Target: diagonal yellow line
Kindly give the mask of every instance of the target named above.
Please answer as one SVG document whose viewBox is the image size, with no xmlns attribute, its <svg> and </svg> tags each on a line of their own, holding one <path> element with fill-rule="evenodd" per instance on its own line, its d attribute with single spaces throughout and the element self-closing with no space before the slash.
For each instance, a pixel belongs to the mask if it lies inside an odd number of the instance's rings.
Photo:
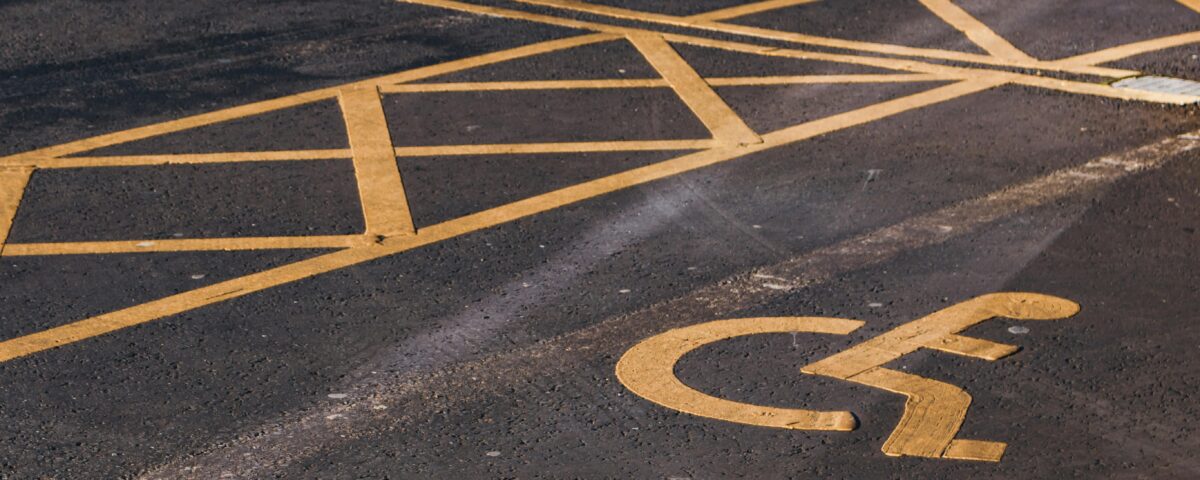
<svg viewBox="0 0 1200 480">
<path fill-rule="evenodd" d="M 761 139 L 740 118 L 660 35 L 654 34 L 629 35 L 630 41 L 673 88 L 677 94 L 709 129 L 717 141 L 733 144 L 743 144 L 760 143 Z"/>
<path fill-rule="evenodd" d="M 1018 49 L 1009 42 L 950 0 L 920 0 L 923 5 L 944 21 L 965 34 L 970 40 L 994 56 L 1018 62 L 1037 62 L 1037 60 Z"/>
<path fill-rule="evenodd" d="M 521 3 L 570 10 L 628 20 L 699 29 L 723 33 L 827 47 L 868 52 L 964 62 L 995 66 L 1031 68 L 1110 77 L 1123 77 L 1138 73 L 1133 71 L 1100 67 L 1056 64 L 1048 62 L 1030 61 L 1020 62 L 994 56 L 944 50 L 920 48 L 838 39 L 707 20 L 652 13 L 594 4 L 573 0 L 513 0 Z M 503 9 L 459 2 L 452 0 L 398 0 L 403 2 L 431 5 L 461 10 L 499 14 Z M 572 21 L 575 28 L 588 28 L 615 33 L 629 34 L 629 28 L 609 26 L 605 28 L 596 25 L 582 26 L 588 22 Z M 518 17 L 510 13 L 504 14 L 509 17 L 552 23 L 546 16 L 523 12 L 524 16 Z"/>
<path fill-rule="evenodd" d="M 1162 37 L 1118 46 L 1054 61 L 1053 63 L 1061 65 L 1097 65 L 1107 63 L 1142 54 L 1156 51 L 1200 42 L 1200 31 L 1186 33 Z"/>
<path fill-rule="evenodd" d="M 9 244 L 2 253 L 4 257 L 51 255 L 135 253 L 189 251 L 222 251 L 276 249 L 319 249 L 344 248 L 367 245 L 375 241 L 365 235 L 334 235 L 330 236 L 269 237 L 254 237 L 198 239 L 132 240 L 71 242 L 29 243 Z"/>
<path fill-rule="evenodd" d="M 390 237 L 377 244 L 347 249 L 275 268 L 20 337 L 0 342 L 0 362 L 91 338 L 155 320 L 353 265 L 438 242 L 616 191 L 670 177 L 681 173 L 740 158 L 746 155 L 790 144 L 824 134 L 864 124 L 904 112 L 993 88 L 1001 83 L 991 81 L 964 81 L 773 132 L 763 136 L 763 143 L 706 150 L 582 183 L 424 228 L 416 235 Z"/>
<path fill-rule="evenodd" d="M 816 2 L 820 0 L 768 0 L 758 2 L 735 6 L 711 11 L 689 16 L 684 18 L 694 21 L 712 21 L 732 19 L 745 16 L 804 4 Z"/>
<path fill-rule="evenodd" d="M 33 172 L 33 168 L 27 167 L 4 168 L 0 167 L 0 254 L 6 249 L 6 241 L 27 183 Z"/>
<path fill-rule="evenodd" d="M 409 235 L 415 231 L 397 162 L 378 88 L 373 86 L 344 89 L 338 94 L 351 147 L 367 234 L 384 236 Z"/>
<path fill-rule="evenodd" d="M 243 105 L 145 126 L 97 136 L 0 158 L 0 166 L 44 164 L 55 158 L 113 145 L 222 122 L 319 101 L 336 98 L 340 89 L 415 81 L 477 67 L 612 40 L 619 37 L 610 34 L 593 33 L 533 44 L 442 63 L 373 78 L 336 87 L 325 88 Z"/>
<path fill-rule="evenodd" d="M 1178 0 L 1179 3 L 1187 7 L 1196 12 L 1200 13 L 1200 0 Z"/>
</svg>

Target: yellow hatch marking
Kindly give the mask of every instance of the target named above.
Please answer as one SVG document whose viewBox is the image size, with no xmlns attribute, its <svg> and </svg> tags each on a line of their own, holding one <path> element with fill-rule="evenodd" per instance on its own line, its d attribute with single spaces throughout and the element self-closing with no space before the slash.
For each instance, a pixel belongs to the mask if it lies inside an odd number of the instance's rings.
<svg viewBox="0 0 1200 480">
<path fill-rule="evenodd" d="M 761 139 L 740 118 L 659 34 L 646 34 L 644 35 L 630 35 L 629 40 L 674 89 L 677 94 L 709 129 L 716 140 L 730 144 L 743 144 L 760 143 Z"/>
<path fill-rule="evenodd" d="M 984 24 L 969 14 L 950 0 L 920 0 L 923 5 L 947 23 L 960 31 L 973 42 L 995 57 L 1025 63 L 1037 63 L 1035 59 L 1018 49 L 1006 40 L 998 35 Z"/>
<path fill-rule="evenodd" d="M 1007 445 L 1000 442 L 955 439 L 969 408 L 971 397 L 958 386 L 882 367 L 920 348 L 932 348 L 994 361 L 1015 352 L 1018 348 L 958 335 L 962 331 L 995 317 L 1023 320 L 1055 320 L 1071 317 L 1079 311 L 1079 305 L 1061 298 L 1031 293 L 996 293 L 977 297 L 902 325 L 802 368 L 803 373 L 827 376 L 905 395 L 905 411 L 881 451 L 890 456 L 910 456 L 999 462 Z M 708 322 L 669 331 L 644 340 L 628 350 L 616 364 L 617 378 L 631 391 L 655 403 L 698 416 L 757 426 L 807 430 L 851 430 L 857 426 L 850 412 L 825 412 L 800 409 L 764 407 L 725 400 L 695 391 L 678 380 L 674 372 L 674 366 L 684 354 L 714 342 L 751 334 L 799 332 L 849 334 L 862 325 L 862 321 L 812 317 L 770 317 Z"/>
<path fill-rule="evenodd" d="M 1200 13 L 1200 0 L 1178 0 L 1181 4 L 1187 7 L 1196 12 Z"/>
<path fill-rule="evenodd" d="M 411 3 L 584 30 L 589 33 L 514 48 L 83 139 L 0 158 L 0 232 L 8 232 L 31 172 L 39 168 L 154 167 L 159 165 L 351 159 L 355 167 L 367 231 L 351 235 L 245 238 L 90 241 L 4 245 L 3 256 L 306 248 L 342 248 L 334 252 L 35 333 L 0 342 L 0 362 L 357 264 L 430 244 L 613 192 L 972 94 L 1011 84 L 1121 99 L 1185 104 L 1192 99 L 985 68 L 943 65 L 918 58 L 969 62 L 974 65 L 1036 69 L 1117 77 L 1138 73 L 1097 66 L 1114 59 L 1200 41 L 1200 32 L 1154 39 L 1052 62 L 983 55 L 834 39 L 719 23 L 735 17 L 809 3 L 805 0 L 769 0 L 681 18 L 558 0 L 522 0 L 530 4 L 569 9 L 652 24 L 690 27 L 734 35 L 850 50 L 837 54 L 750 44 L 592 22 L 445 0 L 408 0 Z M 381 108 L 380 94 L 417 94 L 442 91 L 495 91 L 593 88 L 671 88 L 715 134 L 707 139 L 496 144 L 394 147 Z M 392 157 L 639 151 L 690 151 L 675 158 L 527 198 L 414 231 L 408 202 L 401 175 Z M 338 101 L 347 124 L 349 149 L 96 156 L 88 151 L 321 101 Z M 818 83 L 930 82 L 953 82 L 941 87 L 758 135 L 714 92 L 713 87 Z M 604 42 L 631 41 L 663 78 L 649 79 L 415 84 L 440 75 Z M 838 62 L 899 71 L 891 74 L 703 78 L 670 47 L 673 42 L 770 57 Z M 985 358 L 1004 355 L 1006 346 L 948 336 L 928 347 Z M 965 457 L 995 450 L 966 442 L 954 450 Z M 951 15 L 959 27 L 974 29 L 977 39 L 989 36 L 958 12 Z M 916 58 L 888 58 L 871 55 L 880 53 Z"/>
<path fill-rule="evenodd" d="M 414 234 L 415 231 L 390 135 L 378 87 L 347 88 L 340 92 L 339 99 L 345 119 L 347 134 L 350 142 L 367 234 L 387 236 Z"/>
<path fill-rule="evenodd" d="M 29 179 L 33 171 L 33 167 L 26 167 L 4 168 L 0 167 L 0 254 L 6 250 L 6 241 Z"/>
</svg>

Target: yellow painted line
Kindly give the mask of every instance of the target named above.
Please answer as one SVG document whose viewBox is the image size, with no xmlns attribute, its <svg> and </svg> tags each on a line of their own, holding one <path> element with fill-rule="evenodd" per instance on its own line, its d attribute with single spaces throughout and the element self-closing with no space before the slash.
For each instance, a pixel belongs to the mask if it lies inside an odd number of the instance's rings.
<svg viewBox="0 0 1200 480">
<path fill-rule="evenodd" d="M 10 244 L 3 252 L 4 257 L 50 255 L 136 253 L 191 251 L 218 251 L 284 249 L 311 249 L 344 248 L 369 245 L 374 240 L 364 235 L 343 235 L 338 236 L 268 237 L 219 238 L 203 239 L 122 240 L 118 241 L 23 243 Z"/>
<path fill-rule="evenodd" d="M 613 89 L 646 88 L 662 88 L 672 86 L 664 79 L 598 79 L 594 80 L 525 81 L 438 83 L 401 84 L 380 86 L 380 92 L 384 94 L 507 91 L 536 90 Z M 839 74 L 835 75 L 806 75 L 751 77 L 711 77 L 703 79 L 711 86 L 754 85 L 845 83 L 879 83 L 912 82 L 946 80 L 946 78 L 930 74 Z"/>
<path fill-rule="evenodd" d="M 941 458 L 960 460 L 983 461 L 998 462 L 1002 457 L 1006 449 L 1007 445 L 1001 442 L 956 439 L 950 442 Z"/>
<path fill-rule="evenodd" d="M 43 164 L 50 159 L 113 145 L 250 116 L 318 101 L 336 98 L 340 89 L 409 82 L 486 65 L 612 40 L 619 37 L 606 34 L 588 34 L 580 36 L 538 43 L 405 71 L 352 83 L 344 86 L 325 88 L 269 100 L 247 104 L 179 119 L 102 135 L 0 158 L 0 166 Z"/>
<path fill-rule="evenodd" d="M 749 154 L 793 143 L 995 87 L 999 83 L 983 81 L 964 81 L 776 131 L 763 136 L 764 143 L 737 147 L 717 148 L 685 155 L 673 159 L 582 183 L 424 228 L 417 235 L 389 237 L 376 244 L 342 250 L 198 289 L 32 334 L 0 342 L 0 362 L 83 340 L 284 284 L 423 246 L 627 188 L 742 157 Z"/>
<path fill-rule="evenodd" d="M 440 92 L 508 91 L 521 90 L 593 89 L 638 88 L 649 88 L 666 87 L 670 85 L 663 79 L 602 79 L 596 80 L 525 81 L 497 82 L 432 83 L 390 85 L 380 86 L 380 92 L 386 94 Z"/>
<path fill-rule="evenodd" d="M 341 105 L 353 156 L 354 167 L 368 235 L 392 236 L 397 235 L 412 235 L 415 231 L 397 162 L 379 92 L 376 86 L 343 89 L 338 96 Z"/>
<path fill-rule="evenodd" d="M 712 86 L 754 86 L 800 84 L 846 84 L 869 83 L 896 83 L 942 81 L 955 80 L 959 78 L 931 74 L 919 73 L 915 74 L 860 74 L 838 75 L 809 75 L 787 76 L 745 77 L 707 78 L 707 83 Z"/>
<path fill-rule="evenodd" d="M 191 310 L 201 306 L 237 298 L 278 285 L 295 281 L 386 255 L 387 251 L 381 247 L 364 247 L 343 250 L 192 290 L 135 306 L 64 325 L 5 341 L 0 343 L 0 362 L 95 337 L 100 335 Z"/>
<path fill-rule="evenodd" d="M 733 144 L 743 144 L 760 143 L 761 139 L 744 122 L 661 36 L 656 34 L 639 34 L 628 36 L 629 40 L 672 87 L 677 94 L 709 129 L 716 140 Z"/>
<path fill-rule="evenodd" d="M 820 0 L 767 0 L 758 2 L 735 6 L 716 10 L 690 16 L 684 18 L 695 21 L 711 21 L 732 19 L 773 10 L 795 6 L 804 4 L 813 3 Z"/>
<path fill-rule="evenodd" d="M 1019 350 L 1017 346 L 1002 344 L 985 340 L 951 334 L 947 334 L 941 338 L 927 343 L 924 347 L 949 353 L 992 361 L 998 360 L 1014 353 Z"/>
<path fill-rule="evenodd" d="M 679 359 L 693 350 L 718 341 L 747 335 L 773 333 L 816 333 L 845 335 L 859 328 L 865 322 L 833 318 L 811 317 L 782 317 L 778 318 L 753 318 L 717 321 L 671 330 L 644 340 L 629 350 L 621 357 L 616 366 L 616 376 L 629 390 L 650 401 L 666 407 L 699 416 L 758 426 L 804 430 L 851 431 L 858 425 L 853 415 L 845 411 L 818 411 L 802 409 L 766 407 L 727 400 L 700 392 L 685 385 L 675 375 L 674 368 Z"/>
<path fill-rule="evenodd" d="M 514 0 L 521 3 L 576 11 L 622 19 L 682 27 L 688 27 L 717 32 L 811 45 L 886 54 L 956 61 L 1006 67 L 1030 68 L 1111 77 L 1123 77 L 1138 73 L 1134 71 L 1090 66 L 1070 65 L 1033 61 L 1020 62 L 994 56 L 944 50 L 920 48 L 837 39 L 698 19 L 645 12 L 569 0 Z M 476 10 L 517 18 L 511 11 L 489 7 L 480 7 L 449 0 L 398 0 L 410 3 L 426 4 L 467 11 Z M 561 25 L 627 34 L 629 29 L 575 21 L 567 24 L 559 18 Z M 552 24 L 553 17 L 522 12 L 522 19 Z"/>
<path fill-rule="evenodd" d="M 1187 7 L 1196 12 L 1200 13 L 1200 0 L 1178 0 L 1181 4 Z"/>
<path fill-rule="evenodd" d="M 1071 317 L 1079 311 L 1079 305 L 1061 298 L 1031 293 L 997 293 L 982 296 L 947 308 L 905 324 L 836 354 L 803 367 L 802 372 L 845 380 L 902 394 L 908 397 L 903 417 L 883 447 L 884 453 L 894 456 L 904 455 L 942 459 L 963 421 L 970 403 L 970 396 L 956 386 L 883 368 L 887 364 L 921 348 L 931 348 L 993 360 L 1015 352 L 1017 348 L 976 339 L 967 340 L 956 334 L 992 318 L 1001 317 L 1022 320 L 1056 320 Z M 964 449 L 975 455 L 982 455 L 988 452 L 1003 452 L 1003 447 L 988 442 L 962 445 L 955 454 L 965 456 Z M 998 456 L 981 460 L 998 461 Z"/>
<path fill-rule="evenodd" d="M 1027 75 L 1017 75 L 1010 78 L 1013 83 L 1073 93 L 1129 100 L 1178 105 L 1187 105 L 1196 103 L 1196 96 L 1118 88 L 1108 85 L 1068 81 L 1050 78 Z"/>
<path fill-rule="evenodd" d="M 937 75 L 946 78 L 969 78 L 981 81 L 995 81 L 1003 83 L 1012 83 L 1067 92 L 1128 100 L 1181 105 L 1194 103 L 1194 96 L 1120 89 L 1108 85 L 1065 80 L 1010 72 L 974 69 L 933 64 L 909 60 L 884 59 L 869 57 L 858 57 L 790 49 L 765 47 L 741 43 L 668 34 L 664 36 L 669 41 L 767 56 L 852 63 Z"/>
<path fill-rule="evenodd" d="M 1200 31 L 1197 31 L 1163 37 L 1122 45 L 1085 54 L 1058 60 L 1052 63 L 1063 65 L 1095 65 L 1107 63 L 1142 54 L 1195 43 L 1200 43 Z"/>
<path fill-rule="evenodd" d="M 948 24 L 962 32 L 970 40 L 993 56 L 1022 63 L 1036 63 L 1037 60 L 1023 52 L 950 0 L 920 0 L 923 5 Z"/>
<path fill-rule="evenodd" d="M 7 250 L 6 241 L 25 189 L 34 169 L 30 167 L 11 167 L 7 168 L 0 168 L 0 254 Z"/>
<path fill-rule="evenodd" d="M 716 142 L 710 139 L 699 139 L 695 140 L 658 140 L 636 141 L 578 142 L 516 144 L 494 144 L 396 147 L 395 154 L 399 157 L 449 156 L 511 154 L 556 153 L 612 152 L 623 151 L 659 151 L 708 149 L 717 146 Z"/>
<path fill-rule="evenodd" d="M 350 159 L 352 155 L 350 149 L 326 149 L 319 150 L 205 153 L 201 154 L 169 154 L 80 157 L 70 157 L 51 159 L 38 163 L 38 168 L 51 169 L 131 166 L 150 166 L 196 164 L 256 162 L 295 161 L 342 159 Z"/>
</svg>

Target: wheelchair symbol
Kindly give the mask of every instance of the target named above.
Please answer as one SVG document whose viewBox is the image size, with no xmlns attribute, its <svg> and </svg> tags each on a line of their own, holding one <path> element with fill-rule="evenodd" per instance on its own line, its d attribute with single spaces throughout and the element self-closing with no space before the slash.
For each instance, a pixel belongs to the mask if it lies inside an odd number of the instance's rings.
<svg viewBox="0 0 1200 480">
<path fill-rule="evenodd" d="M 888 456 L 908 456 L 998 462 L 1007 446 L 1002 442 L 956 439 L 972 398 L 958 386 L 881 367 L 922 347 L 992 361 L 1014 354 L 1020 347 L 957 335 L 968 328 L 996 317 L 1024 320 L 1053 320 L 1069 318 L 1079 311 L 1079 305 L 1063 298 L 1031 293 L 994 293 L 968 300 L 910 322 L 802 368 L 802 373 L 827 376 L 886 390 L 907 396 L 903 416 L 881 449 Z M 751 334 L 800 332 L 847 335 L 865 324 L 861 321 L 822 317 L 766 317 L 715 321 L 671 330 L 647 339 L 628 350 L 617 363 L 616 376 L 630 391 L 652 402 L 694 415 L 758 426 L 802 430 L 851 431 L 858 425 L 851 412 L 764 407 L 712 397 L 684 385 L 674 374 L 674 366 L 683 355 L 702 346 L 725 339 Z"/>
</svg>

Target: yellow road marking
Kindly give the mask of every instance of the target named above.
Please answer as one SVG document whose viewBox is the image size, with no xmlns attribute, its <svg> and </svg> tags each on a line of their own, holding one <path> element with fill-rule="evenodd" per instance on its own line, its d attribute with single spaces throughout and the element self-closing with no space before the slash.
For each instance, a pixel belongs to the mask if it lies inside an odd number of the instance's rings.
<svg viewBox="0 0 1200 480">
<path fill-rule="evenodd" d="M 397 147 L 395 155 L 404 157 L 511 154 L 558 153 L 612 152 L 621 151 L 654 151 L 693 150 L 713 148 L 718 144 L 711 139 L 698 139 L 694 140 L 656 140 L 634 141 L 573 142 L 551 143 L 503 144 Z"/>
<path fill-rule="evenodd" d="M 1053 62 L 1062 65 L 1097 65 L 1107 63 L 1142 54 L 1195 43 L 1200 43 L 1200 31 L 1196 31 L 1137 42 L 1105 49 L 1090 53 L 1066 58 Z"/>
<path fill-rule="evenodd" d="M 382 86 L 379 91 L 386 94 L 401 93 L 436 92 L 509 91 L 514 90 L 594 89 L 635 88 L 648 88 L 665 87 L 670 86 L 664 79 L 604 79 L 596 80 L 525 81 L 493 82 L 437 83 L 406 84 Z"/>
<path fill-rule="evenodd" d="M 832 318 L 810 317 L 781 317 L 777 318 L 753 318 L 717 321 L 671 330 L 644 340 L 626 352 L 616 365 L 616 375 L 623 385 L 636 394 L 652 402 L 694 415 L 752 425 L 789 429 L 814 430 L 851 431 L 858 423 L 850 412 L 765 407 L 726 400 L 699 392 L 679 381 L 674 372 L 675 365 L 685 354 L 713 342 L 736 337 L 755 334 L 800 332 L 845 335 L 859 328 L 865 322 Z"/>
<path fill-rule="evenodd" d="M 954 80 L 958 78 L 931 74 L 916 73 L 912 74 L 862 74 L 777 76 L 755 77 L 710 78 L 705 79 L 710 86 L 752 86 L 798 84 L 843 84 L 866 83 L 898 83 Z"/>
<path fill-rule="evenodd" d="M 992 56 L 936 49 L 918 48 L 830 38 L 706 20 L 645 12 L 568 0 L 514 0 L 521 3 L 571 10 L 629 20 L 634 20 L 665 25 L 697 28 L 703 30 L 812 45 L 895 55 L 957 61 L 996 66 L 1034 68 L 1046 70 L 1112 77 L 1123 77 L 1138 73 L 1134 71 L 1079 65 L 1068 65 L 1037 61 L 1023 62 Z M 476 7 L 481 10 L 487 9 L 493 12 L 503 10 L 446 0 L 399 0 L 411 3 L 427 4 L 462 10 Z M 627 29 L 620 26 L 602 30 L 594 24 L 589 27 L 582 27 L 583 22 L 572 21 L 574 25 L 562 25 L 628 34 Z M 540 21 L 534 18 L 545 17 L 534 13 L 521 17 L 527 20 Z"/>
<path fill-rule="evenodd" d="M 1025 63 L 1036 63 L 1036 60 L 1014 46 L 950 0 L 920 0 L 923 5 L 947 23 L 960 31 L 976 44 L 992 55 L 1004 59 Z"/>
<path fill-rule="evenodd" d="M 999 84 L 985 81 L 964 81 L 779 130 L 763 136 L 763 143 L 734 147 L 715 148 L 685 155 L 673 159 L 585 182 L 424 228 L 415 235 L 388 237 L 381 242 L 331 253 L 246 276 L 32 334 L 0 342 L 0 362 L 119 330 L 298 280 L 438 242 L 609 193 L 803 140 L 992 88 Z"/>
<path fill-rule="evenodd" d="M 1194 99 L 1186 96 L 1119 89 L 1103 85 L 1054 79 L 1010 72 L 948 66 L 905 59 L 896 59 L 820 53 L 791 49 L 774 48 L 736 42 L 714 40 L 675 34 L 662 34 L 663 38 L 671 42 L 713 47 L 762 55 L 857 64 L 915 72 L 937 74 L 955 78 L 970 78 L 1007 83 L 1015 83 L 1076 93 L 1083 93 L 1127 100 L 1135 100 L 1181 105 L 1193 103 Z M 593 29 L 608 33 L 628 35 L 650 32 L 626 27 L 618 27 L 494 7 L 470 4 L 449 0 L 402 0 L 408 3 L 422 4 L 474 13 L 532 21 L 574 28 Z M 1137 74 L 1131 71 L 1119 71 L 1118 74 Z"/>
<path fill-rule="evenodd" d="M 778 9 L 790 7 L 809 3 L 813 3 L 820 0 L 767 0 L 715 10 L 686 17 L 685 18 L 695 21 L 710 21 L 731 19 Z"/>
<path fill-rule="evenodd" d="M 957 333 L 995 317 L 1029 320 L 1053 320 L 1071 317 L 1079 311 L 1079 305 L 1057 297 L 1027 293 L 997 293 L 977 297 L 910 322 L 802 368 L 803 373 L 823 375 L 890 391 L 907 396 L 903 415 L 881 449 L 886 455 L 999 461 L 1007 445 L 1000 442 L 955 439 L 968 410 L 972 397 L 955 385 L 888 369 L 882 366 L 920 348 L 934 348 L 994 360 L 1015 352 L 1016 348 L 961 336 Z M 749 425 L 804 430 L 852 430 L 857 426 L 851 413 L 764 407 L 721 399 L 691 389 L 678 380 L 673 369 L 682 356 L 705 345 L 740 336 L 767 333 L 810 332 L 848 335 L 862 325 L 862 321 L 819 317 L 770 317 L 715 321 L 671 330 L 644 340 L 625 352 L 616 365 L 617 378 L 631 391 L 652 402 L 690 414 Z"/>
<path fill-rule="evenodd" d="M 49 159 L 38 163 L 36 168 L 51 169 L 133 166 L 149 166 L 185 164 L 233 163 L 248 162 L 328 160 L 335 159 L 351 159 L 351 149 L 327 149 L 320 150 L 204 153 L 200 154 L 162 154 L 107 156 L 84 156 Z"/>
<path fill-rule="evenodd" d="M 27 243 L 10 244 L 2 253 L 4 257 L 48 255 L 135 253 L 186 251 L 217 251 L 279 249 L 321 249 L 344 248 L 364 246 L 374 242 L 372 238 L 362 235 L 277 237 L 257 237 L 189 239 L 135 240 L 72 242 Z"/>
<path fill-rule="evenodd" d="M 1022 320 L 1056 320 L 1071 317 L 1079 311 L 1079 306 L 1067 300 L 1051 296 L 1027 293 L 1000 293 L 981 296 L 955 305 L 905 324 L 839 353 L 803 367 L 803 373 L 827 376 L 888 390 L 908 397 L 903 417 L 882 449 L 886 455 L 942 458 L 962 423 L 970 403 L 970 396 L 959 388 L 945 383 L 887 369 L 882 366 L 921 348 L 932 348 L 955 353 L 963 352 L 978 358 L 996 360 L 1016 351 L 1015 347 L 974 339 L 964 346 L 964 339 L 958 333 L 992 318 L 1001 317 Z M 975 454 L 997 451 L 1002 454 L 1003 448 L 992 445 L 985 448 L 972 450 Z M 999 461 L 999 456 L 983 460 Z"/>
<path fill-rule="evenodd" d="M 1200 13 L 1200 0 L 1178 0 L 1181 4 L 1199 13 Z"/>
<path fill-rule="evenodd" d="M 409 235 L 415 231 L 397 162 L 379 92 L 376 86 L 344 89 L 340 92 L 339 97 L 351 146 L 356 177 L 361 199 L 367 234 L 384 236 Z"/>
<path fill-rule="evenodd" d="M 30 167 L 19 167 L 15 168 L 0 168 L 0 254 L 6 250 L 6 241 L 26 186 L 34 169 Z"/>
<path fill-rule="evenodd" d="M 761 139 L 740 118 L 659 34 L 647 34 L 645 35 L 630 35 L 629 40 L 672 87 L 677 94 L 709 129 L 717 141 L 733 144 L 743 144 L 760 143 Z"/>
<path fill-rule="evenodd" d="M 325 88 L 264 101 L 252 103 L 160 123 L 107 134 L 0 158 L 0 166 L 11 165 L 39 165 L 43 162 L 65 156 L 113 145 L 222 122 L 319 101 L 335 99 L 341 89 L 376 86 L 384 84 L 415 81 L 472 68 L 612 40 L 619 37 L 602 33 L 583 35 L 533 44 L 391 74 L 335 87 Z"/>
</svg>

